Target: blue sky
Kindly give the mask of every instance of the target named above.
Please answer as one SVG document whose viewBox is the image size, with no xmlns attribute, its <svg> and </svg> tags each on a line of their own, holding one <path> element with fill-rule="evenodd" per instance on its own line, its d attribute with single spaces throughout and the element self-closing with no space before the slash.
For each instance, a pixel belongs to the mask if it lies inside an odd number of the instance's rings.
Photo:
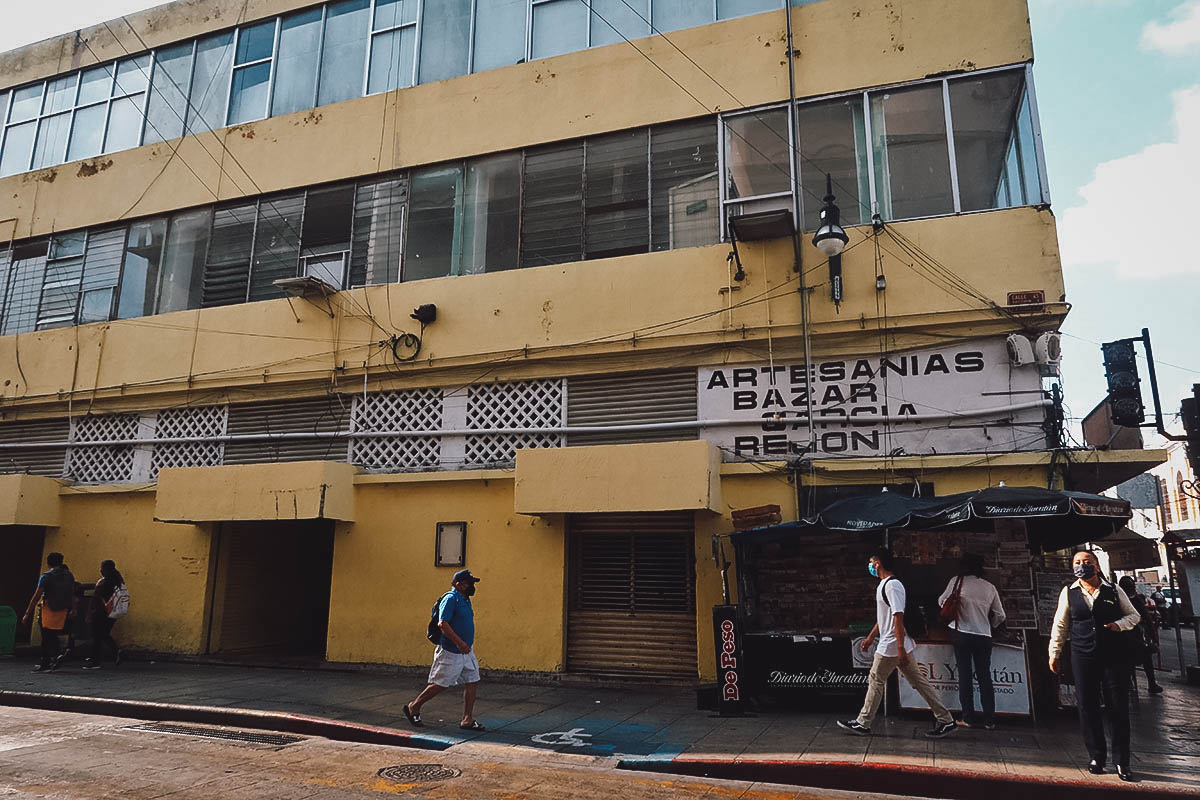
<svg viewBox="0 0 1200 800">
<path fill-rule="evenodd" d="M 1057 218 L 1069 300 L 1074 306 L 1064 328 L 1064 388 L 1071 413 L 1083 417 L 1106 393 L 1097 342 L 1139 334 L 1143 326 L 1151 328 L 1165 405 L 1173 417 L 1180 400 L 1200 378 L 1200 323 L 1196 309 L 1200 291 L 1200 256 L 1193 241 L 1195 197 L 1200 187 L 1200 0 L 1029 0 L 1035 47 L 1035 77 L 1054 211 Z M 32 3 L 6 10 L 6 24 L 0 31 L 0 51 L 154 5 L 146 0 L 52 0 L 53 13 L 46 13 L 46 4 Z"/>
<path fill-rule="evenodd" d="M 1064 327 L 1064 388 L 1072 413 L 1082 417 L 1104 396 L 1105 388 L 1099 348 L 1093 342 L 1138 335 L 1144 326 L 1151 330 L 1165 409 L 1173 417 L 1183 396 L 1200 377 L 1200 322 L 1196 311 L 1200 290 L 1200 253 L 1193 242 L 1192 200 L 1200 184 L 1200 0 L 1029 0 L 1035 52 L 1035 79 L 1054 211 L 1057 218 L 1068 299 L 1074 306 Z"/>
</svg>

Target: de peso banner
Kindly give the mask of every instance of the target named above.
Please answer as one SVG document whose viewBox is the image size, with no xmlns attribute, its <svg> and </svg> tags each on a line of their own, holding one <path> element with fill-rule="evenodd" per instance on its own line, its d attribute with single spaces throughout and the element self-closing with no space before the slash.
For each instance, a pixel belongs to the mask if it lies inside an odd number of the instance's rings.
<svg viewBox="0 0 1200 800">
<path fill-rule="evenodd" d="M 1029 683 L 1024 651 L 1021 647 L 997 644 L 992 649 L 992 675 L 997 713 L 1027 716 L 1031 713 Z M 949 643 L 918 643 L 912 656 L 946 708 L 952 711 L 961 711 L 958 688 L 958 671 L 953 646 Z M 926 709 L 930 707 L 901 674 L 899 678 L 900 704 L 904 709 Z M 975 691 L 977 713 L 981 707 L 978 701 L 979 688 L 976 684 Z"/>
<path fill-rule="evenodd" d="M 698 369 L 698 412 L 703 436 L 737 459 L 769 459 L 801 455 L 810 450 L 809 406 L 813 417 L 812 449 L 825 456 L 873 456 L 938 454 L 962 452 L 1007 452 L 1043 449 L 1046 398 L 1036 366 L 1011 366 L 1004 338 L 989 338 L 918 350 L 822 360 L 806 369 L 803 363 L 752 364 Z"/>
</svg>

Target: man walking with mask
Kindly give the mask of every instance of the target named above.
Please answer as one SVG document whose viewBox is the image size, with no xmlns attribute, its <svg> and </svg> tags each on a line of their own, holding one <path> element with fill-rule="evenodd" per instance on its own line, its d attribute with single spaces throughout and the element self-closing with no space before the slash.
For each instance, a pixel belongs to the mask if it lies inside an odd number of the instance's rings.
<svg viewBox="0 0 1200 800">
<path fill-rule="evenodd" d="M 1052 627 L 1049 649 L 1049 668 L 1058 675 L 1061 669 L 1061 655 L 1068 638 L 1077 704 L 1083 737 L 1090 756 L 1089 772 L 1103 774 L 1107 759 L 1107 754 L 1101 698 L 1105 695 L 1112 726 L 1112 753 L 1118 775 L 1124 781 L 1134 780 L 1130 768 L 1129 681 L 1130 658 L 1123 632 L 1132 630 L 1140 622 L 1140 616 L 1125 593 L 1102 579 L 1095 555 L 1087 551 L 1078 551 L 1072 558 L 1073 573 L 1079 579 L 1062 589 Z"/>
<path fill-rule="evenodd" d="M 867 695 L 857 719 L 836 722 L 840 728 L 856 735 L 864 736 L 871 734 L 871 725 L 883 697 L 887 680 L 897 668 L 930 707 L 935 717 L 935 727 L 924 734 L 928 738 L 940 738 L 954 732 L 957 726 L 951 714 L 940 701 L 925 677 L 919 670 L 912 655 L 916 644 L 906 635 L 904 616 L 907 594 L 904 586 L 891 570 L 892 564 L 890 553 L 881 550 L 871 556 L 868 562 L 868 572 L 880 580 L 876 590 L 877 623 L 859 647 L 866 653 L 877 636 L 879 641 L 869 674 Z"/>
<path fill-rule="evenodd" d="M 442 596 L 437 607 L 437 627 L 442 635 L 436 648 L 427 686 L 414 700 L 404 706 L 403 713 L 413 726 L 423 726 L 419 710 L 425 703 L 445 690 L 460 683 L 464 684 L 464 712 L 459 727 L 471 731 L 484 731 L 485 727 L 472 717 L 480 675 L 478 661 L 473 649 L 474 629 L 473 609 L 470 597 L 475 594 L 475 585 L 480 579 L 473 576 L 469 570 L 463 569 L 455 573 L 452 580 L 453 589 Z"/>
</svg>

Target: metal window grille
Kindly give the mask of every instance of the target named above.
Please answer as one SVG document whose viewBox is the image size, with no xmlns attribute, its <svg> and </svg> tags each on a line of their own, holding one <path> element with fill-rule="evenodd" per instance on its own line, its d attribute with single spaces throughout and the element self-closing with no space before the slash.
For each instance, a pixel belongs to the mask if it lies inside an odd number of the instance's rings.
<svg viewBox="0 0 1200 800">
<path fill-rule="evenodd" d="M 440 387 L 414 390 L 376 393 L 356 397 L 352 414 L 352 431 L 393 432 L 431 431 L 428 436 L 409 436 L 354 438 L 351 442 L 351 462 L 372 471 L 386 471 L 437 468 L 441 455 L 441 443 L 439 434 L 443 424 L 443 391 Z"/>
<path fill-rule="evenodd" d="M 139 414 L 113 414 L 80 417 L 73 420 L 71 430 L 71 448 L 68 460 L 67 476 L 81 483 L 114 483 L 133 481 L 134 444 L 99 444 L 103 442 L 137 439 L 139 431 Z"/>
<path fill-rule="evenodd" d="M 468 388 L 467 430 L 522 428 L 559 428 L 564 425 L 565 403 L 564 381 L 559 380 L 536 380 L 475 386 Z M 467 434 L 466 439 L 466 463 L 473 466 L 513 463 L 517 449 L 552 448 L 564 446 L 564 435 L 557 432 L 532 432 L 528 433 L 493 433 Z"/>
<path fill-rule="evenodd" d="M 228 416 L 228 406 L 207 406 L 203 407 L 168 409 L 158 412 L 154 439 L 199 438 L 224 436 L 226 432 Z M 151 467 L 151 479 L 156 479 L 160 469 L 171 467 L 211 466 L 222 465 L 224 456 L 224 442 L 193 441 L 182 443 L 154 443 Z"/>
</svg>

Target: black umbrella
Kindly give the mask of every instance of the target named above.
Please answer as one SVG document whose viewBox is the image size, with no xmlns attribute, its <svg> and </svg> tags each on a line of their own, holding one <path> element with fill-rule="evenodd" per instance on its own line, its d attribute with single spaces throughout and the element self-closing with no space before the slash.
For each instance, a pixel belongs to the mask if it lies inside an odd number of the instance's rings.
<svg viewBox="0 0 1200 800">
<path fill-rule="evenodd" d="M 851 531 L 872 531 L 903 528 L 923 528 L 942 520 L 956 508 L 962 505 L 951 498 L 928 498 L 914 497 L 884 490 L 872 495 L 845 498 L 833 503 L 805 522 L 830 530 Z"/>
</svg>

